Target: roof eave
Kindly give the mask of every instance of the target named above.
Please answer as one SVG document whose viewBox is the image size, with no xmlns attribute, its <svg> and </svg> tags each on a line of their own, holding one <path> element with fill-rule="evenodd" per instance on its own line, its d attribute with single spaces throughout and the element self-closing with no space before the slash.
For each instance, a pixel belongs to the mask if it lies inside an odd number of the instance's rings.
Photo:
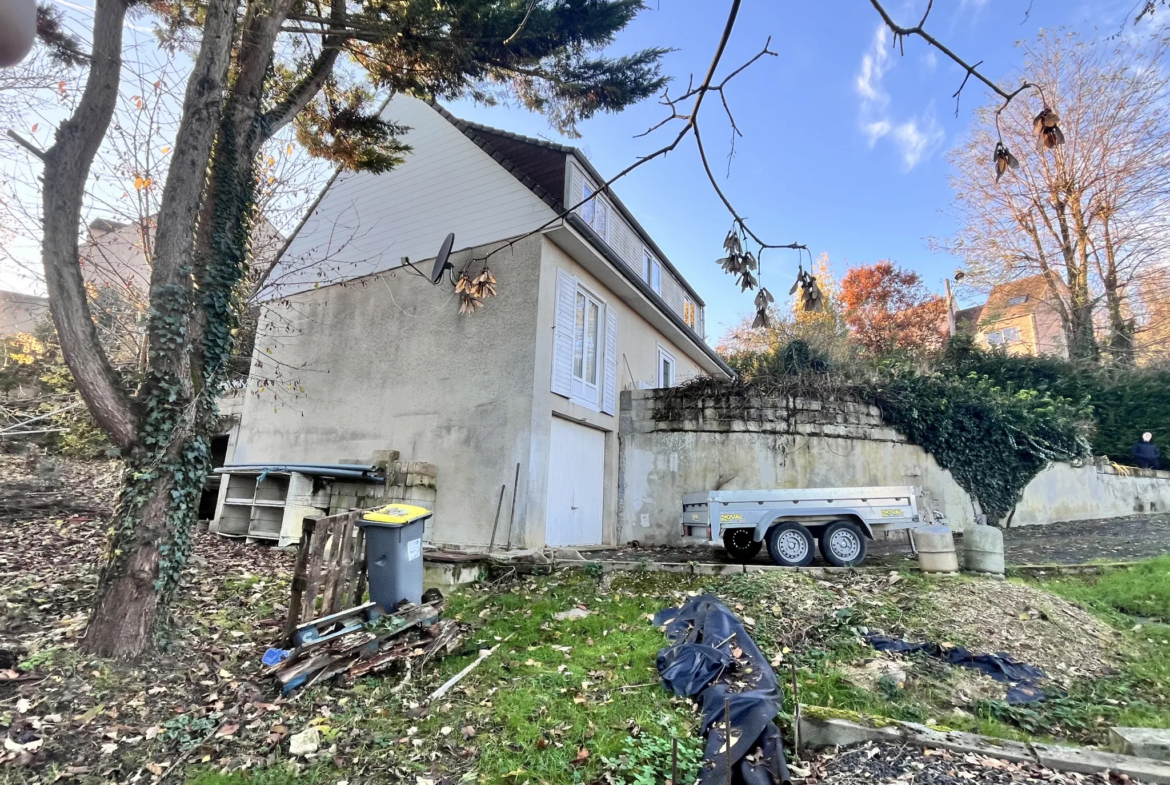
<svg viewBox="0 0 1170 785">
<path fill-rule="evenodd" d="M 697 304 L 705 308 L 705 303 L 685 278 L 674 265 L 615 193 L 607 188 L 605 193 L 622 215 L 631 225 L 645 244 L 649 246 L 658 258 L 668 269 Z M 575 148 L 569 148 L 575 158 L 598 183 L 604 183 L 608 180 L 602 176 L 582 153 Z"/>
<path fill-rule="evenodd" d="M 707 357 L 730 378 L 735 378 L 736 374 L 719 354 L 711 347 L 685 322 L 681 316 L 668 306 L 658 293 L 654 290 L 622 260 L 612 248 L 577 214 L 571 213 L 566 216 L 566 223 L 586 239 L 596 253 L 604 258 L 629 283 L 646 298 Z"/>
</svg>

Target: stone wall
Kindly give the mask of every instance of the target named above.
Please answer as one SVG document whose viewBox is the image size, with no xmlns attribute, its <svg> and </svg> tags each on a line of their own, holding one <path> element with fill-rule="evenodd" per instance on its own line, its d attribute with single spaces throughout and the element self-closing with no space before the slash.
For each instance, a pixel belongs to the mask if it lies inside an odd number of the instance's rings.
<svg viewBox="0 0 1170 785">
<path fill-rule="evenodd" d="M 911 485 L 921 489 L 920 505 L 924 514 L 938 509 L 957 530 L 974 524 L 975 511 L 970 498 L 932 456 L 883 423 L 877 408 L 853 401 L 822 401 L 793 398 L 740 400 L 733 404 L 709 398 L 678 412 L 662 403 L 668 390 L 623 391 L 619 435 L 619 541 L 666 545 L 688 544 L 679 527 L 682 494 L 713 489 L 729 489 Z"/>
<path fill-rule="evenodd" d="M 738 400 L 734 404 L 710 398 L 680 408 L 668 403 L 669 390 L 622 392 L 619 437 L 619 541 L 666 545 L 695 544 L 682 536 L 679 520 L 682 494 L 717 489 L 737 489 L 911 485 L 919 489 L 920 510 L 925 519 L 938 510 L 958 532 L 975 523 L 978 507 L 934 457 L 883 423 L 879 409 L 859 402 L 792 398 Z M 1009 520 L 1001 522 L 1012 527 L 1170 511 L 1170 472 L 1119 468 L 1106 462 L 1078 466 L 1053 464 L 1029 483 Z"/>
<path fill-rule="evenodd" d="M 1010 519 L 1011 527 L 1052 523 L 1056 521 L 1072 521 L 1119 517 L 1148 513 L 1162 513 L 1170 511 L 1170 472 L 1121 467 L 1103 461 L 1095 465 L 1073 466 L 1061 463 L 1051 465 L 1032 480 L 1026 488 Z"/>
</svg>

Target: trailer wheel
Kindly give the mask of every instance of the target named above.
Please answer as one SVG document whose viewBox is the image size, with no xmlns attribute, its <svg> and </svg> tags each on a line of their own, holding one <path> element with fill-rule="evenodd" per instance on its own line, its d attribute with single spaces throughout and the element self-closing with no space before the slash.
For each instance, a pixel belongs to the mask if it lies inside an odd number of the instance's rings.
<svg viewBox="0 0 1170 785">
<path fill-rule="evenodd" d="M 723 531 L 723 543 L 729 557 L 736 561 L 743 562 L 750 561 L 762 550 L 763 542 L 754 541 L 754 528 L 730 528 Z"/>
<path fill-rule="evenodd" d="M 793 567 L 806 566 L 814 559 L 814 537 L 803 525 L 789 521 L 774 525 L 767 533 L 766 540 L 770 558 L 776 565 Z"/>
<path fill-rule="evenodd" d="M 865 557 L 867 549 L 866 539 L 859 527 L 850 521 L 840 520 L 831 523 L 823 529 L 819 538 L 820 551 L 825 560 L 835 567 L 850 567 L 861 563 Z"/>
</svg>

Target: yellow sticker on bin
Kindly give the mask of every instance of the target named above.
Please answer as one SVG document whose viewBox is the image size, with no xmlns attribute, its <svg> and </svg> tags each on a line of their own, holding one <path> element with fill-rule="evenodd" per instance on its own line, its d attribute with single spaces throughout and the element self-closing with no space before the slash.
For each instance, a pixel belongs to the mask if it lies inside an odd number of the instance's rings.
<svg viewBox="0 0 1170 785">
<path fill-rule="evenodd" d="M 432 512 L 422 507 L 400 504 L 393 504 L 365 511 L 361 519 L 365 521 L 398 524 L 407 524 L 419 519 L 431 516 Z"/>
</svg>

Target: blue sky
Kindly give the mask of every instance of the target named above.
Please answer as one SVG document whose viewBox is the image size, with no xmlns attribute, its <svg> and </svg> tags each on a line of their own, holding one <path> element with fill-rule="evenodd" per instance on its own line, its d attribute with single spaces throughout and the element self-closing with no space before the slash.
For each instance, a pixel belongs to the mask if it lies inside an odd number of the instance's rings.
<svg viewBox="0 0 1170 785">
<path fill-rule="evenodd" d="M 941 291 L 944 278 L 956 269 L 957 259 L 928 250 L 928 238 L 950 236 L 955 226 L 948 214 L 952 198 L 945 155 L 974 121 L 974 108 L 988 100 L 989 90 L 973 82 L 964 90 L 957 119 L 953 97 L 964 72 L 918 38 L 907 39 L 903 58 L 881 31 L 880 18 L 866 0 L 817 0 L 813 2 L 746 0 L 724 62 L 725 73 L 758 51 L 770 34 L 777 56 L 762 59 L 731 82 L 726 93 L 741 132 L 725 189 L 755 231 L 771 243 L 806 242 L 814 255 L 826 252 L 838 276 L 847 266 L 887 258 L 920 272 L 930 288 Z M 633 172 L 614 189 L 707 302 L 707 333 L 712 342 L 751 309 L 751 293 L 742 293 L 714 262 L 732 222 L 703 176 L 692 141 L 678 150 Z M 1026 22 L 1029 0 L 936 0 L 926 29 L 970 62 L 985 61 L 980 70 L 1004 86 L 1018 83 L 1022 54 L 1016 42 L 1034 38 L 1040 28 L 1068 27 L 1092 39 L 1115 35 L 1135 4 L 1132 0 L 1034 0 Z M 647 0 L 650 7 L 617 39 L 615 53 L 654 45 L 674 48 L 663 64 L 679 93 L 693 71 L 700 80 L 722 29 L 729 3 L 710 0 Z M 581 147 L 604 176 L 615 173 L 643 154 L 661 147 L 673 134 L 666 128 L 649 138 L 632 138 L 663 117 L 664 108 L 651 99 L 618 115 L 603 115 L 581 125 L 581 140 L 561 140 Z M 558 138 L 543 119 L 518 108 L 477 106 L 463 101 L 450 107 L 459 116 L 532 136 Z M 702 127 L 705 147 L 724 176 L 730 129 L 718 102 L 706 102 Z M 796 271 L 794 252 L 776 251 L 765 257 L 764 282 L 776 292 L 786 291 Z M 911 26 L 920 18 L 927 0 L 891 0 L 885 4 L 898 23 Z"/>
<path fill-rule="evenodd" d="M 920 272 L 928 286 L 939 292 L 959 260 L 929 250 L 929 237 L 948 237 L 954 230 L 946 153 L 970 127 L 976 107 L 989 100 L 989 90 L 972 81 L 964 91 L 957 118 L 953 96 L 964 72 L 918 38 L 907 39 L 902 57 L 867 0 L 745 0 L 721 71 L 726 74 L 760 50 L 770 35 L 776 56 L 762 58 L 728 85 L 727 97 L 741 132 L 729 177 L 725 177 L 730 128 L 718 100 L 704 103 L 703 138 L 724 188 L 756 233 L 773 243 L 802 242 L 817 256 L 826 252 L 838 277 L 847 266 L 889 259 Z M 712 343 L 751 310 L 752 293 L 741 293 L 715 263 L 731 220 L 704 177 L 691 139 L 674 152 L 639 169 L 614 186 L 617 193 L 707 302 L 706 331 Z M 1020 41 L 1033 39 L 1041 28 L 1065 27 L 1106 43 L 1131 19 L 1136 0 L 936 0 L 926 27 L 939 39 L 1004 87 L 1019 83 Z M 646 0 L 649 7 L 619 37 L 611 51 L 616 54 L 653 46 L 673 48 L 662 64 L 678 95 L 693 72 L 701 80 L 722 30 L 730 0 Z M 652 98 L 620 114 L 603 115 L 582 124 L 580 140 L 560 140 L 580 147 L 604 175 L 615 173 L 674 137 L 669 125 L 647 138 L 634 137 L 665 117 L 666 108 Z M 449 106 L 459 116 L 519 133 L 557 139 L 544 118 L 511 106 L 484 107 L 464 100 Z M 764 257 L 763 281 L 777 294 L 787 291 L 797 269 L 795 252 L 774 250 Z M 928 0 L 885 0 L 886 7 L 900 24 L 911 25 L 920 19 Z M 83 31 L 91 24 L 90 0 L 56 0 Z M 40 284 L 0 267 L 0 288 L 43 290 Z M 54 123 L 42 121 L 41 137 L 25 132 L 48 145 Z M 17 253 L 35 267 L 35 244 Z M 1163 12 L 1146 27 L 1170 23 L 1170 12 Z M 149 41 L 148 28 L 130 36 Z"/>
</svg>

